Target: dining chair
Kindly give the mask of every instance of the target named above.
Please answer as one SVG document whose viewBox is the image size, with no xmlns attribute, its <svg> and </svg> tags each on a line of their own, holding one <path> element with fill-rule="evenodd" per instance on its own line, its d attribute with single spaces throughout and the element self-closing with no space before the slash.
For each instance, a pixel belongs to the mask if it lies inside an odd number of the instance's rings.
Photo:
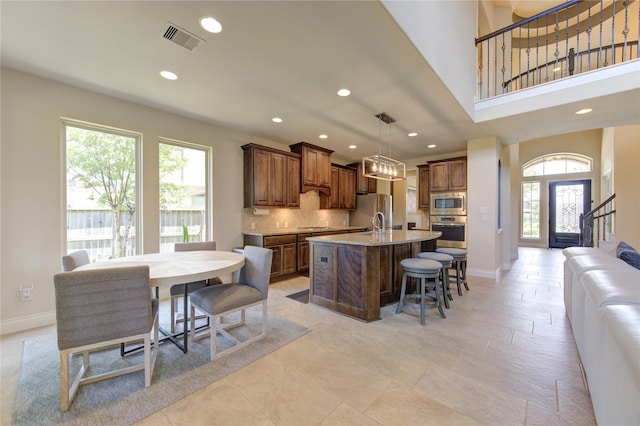
<svg viewBox="0 0 640 426">
<path fill-rule="evenodd" d="M 63 271 L 67 272 L 75 269 L 83 265 L 90 263 L 88 252 L 85 250 L 78 250 L 62 257 L 62 263 Z"/>
<path fill-rule="evenodd" d="M 171 325 L 170 323 L 171 332 L 174 333 L 177 323 L 185 321 L 186 316 L 186 312 L 183 313 L 182 317 L 178 317 L 178 308 L 180 300 L 184 297 L 185 284 L 178 284 L 170 287 L 171 305 Z M 174 248 L 174 252 L 209 250 L 216 251 L 216 241 L 206 241 L 204 242 L 195 242 L 175 243 Z M 210 285 L 223 283 L 220 278 L 216 277 L 205 281 L 203 281 L 187 284 L 187 294 L 191 294 L 192 292 Z M 201 319 L 205 317 L 204 315 L 198 315 L 196 319 Z"/>
<path fill-rule="evenodd" d="M 60 399 L 61 411 L 67 411 L 71 404 L 80 386 L 138 371 L 144 370 L 144 387 L 150 386 L 154 367 L 158 351 L 158 300 L 149 298 L 149 266 L 125 267 L 63 272 L 54 275 L 58 347 L 60 354 Z M 143 340 L 144 362 L 97 374 L 92 374 L 89 366 L 90 352 L 123 343 Z M 71 381 L 70 360 L 74 354 L 82 354 L 82 365 Z M 154 348 L 151 347 L 151 333 L 153 333 Z"/>
<path fill-rule="evenodd" d="M 265 337 L 267 330 L 267 301 L 273 251 L 269 249 L 253 246 L 245 246 L 244 250 L 245 264 L 234 277 L 237 277 L 236 282 L 221 284 L 200 289 L 192 293 L 190 297 L 191 305 L 191 341 L 198 340 L 209 335 L 210 339 L 210 357 L 212 361 L 253 343 Z M 246 309 L 262 304 L 262 328 L 261 333 L 243 340 L 231 334 L 229 330 L 245 325 Z M 210 318 L 210 325 L 209 332 L 204 331 L 197 334 L 195 330 L 195 308 L 204 313 Z M 219 333 L 231 342 L 232 346 L 221 351 L 217 350 L 216 338 Z M 222 318 L 235 312 L 240 312 L 240 319 L 234 323 L 223 323 Z"/>
</svg>

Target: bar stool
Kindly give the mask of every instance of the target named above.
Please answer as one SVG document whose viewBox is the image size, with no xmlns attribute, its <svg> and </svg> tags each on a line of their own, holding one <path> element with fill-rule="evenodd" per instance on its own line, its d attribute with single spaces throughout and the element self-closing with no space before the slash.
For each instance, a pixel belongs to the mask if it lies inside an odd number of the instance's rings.
<svg viewBox="0 0 640 426">
<path fill-rule="evenodd" d="M 455 277 L 459 295 L 462 296 L 461 285 L 462 283 L 468 292 L 469 290 L 466 277 L 467 261 L 467 251 L 463 249 L 455 248 L 444 247 L 436 248 L 436 252 L 441 253 L 447 254 L 453 257 L 453 259 L 456 264 L 456 273 Z"/>
<path fill-rule="evenodd" d="M 425 306 L 437 307 L 442 318 L 446 318 L 440 302 L 441 295 L 440 290 L 441 283 L 439 281 L 440 273 L 442 266 L 439 262 L 427 259 L 411 258 L 407 258 L 400 262 L 403 269 L 403 275 L 400 300 L 395 314 L 401 313 L 404 304 L 414 304 L 420 306 L 421 325 L 425 326 Z M 407 295 L 406 291 L 407 277 L 413 277 L 418 279 L 418 284 L 415 293 Z M 427 294 L 427 287 L 430 287 L 428 280 L 433 280 L 434 296 Z M 413 298 L 416 302 L 410 302 L 405 299 Z"/>
<path fill-rule="evenodd" d="M 453 257 L 449 255 L 444 253 L 430 252 L 421 252 L 416 256 L 419 258 L 432 260 L 440 262 L 442 266 L 441 275 L 441 279 L 443 290 L 443 298 L 446 309 L 450 309 L 449 300 L 453 300 L 450 290 L 449 281 L 449 270 L 452 266 L 453 261 Z"/>
</svg>

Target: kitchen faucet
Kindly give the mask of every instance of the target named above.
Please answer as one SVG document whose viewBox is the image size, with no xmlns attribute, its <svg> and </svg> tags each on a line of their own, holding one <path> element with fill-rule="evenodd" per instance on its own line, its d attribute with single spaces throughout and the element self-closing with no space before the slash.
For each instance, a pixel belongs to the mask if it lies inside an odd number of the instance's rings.
<svg viewBox="0 0 640 426">
<path fill-rule="evenodd" d="M 376 212 L 372 220 L 374 228 L 374 233 L 377 232 L 385 232 L 385 218 L 383 213 L 381 212 Z M 381 218 L 381 221 L 378 221 L 379 218 Z"/>
</svg>

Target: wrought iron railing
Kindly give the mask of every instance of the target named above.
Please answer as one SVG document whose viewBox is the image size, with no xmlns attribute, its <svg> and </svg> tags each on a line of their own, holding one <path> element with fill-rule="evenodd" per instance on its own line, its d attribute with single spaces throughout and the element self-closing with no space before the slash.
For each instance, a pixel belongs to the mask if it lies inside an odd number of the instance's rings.
<svg viewBox="0 0 640 426">
<path fill-rule="evenodd" d="M 611 234 L 616 210 L 613 207 L 613 201 L 615 198 L 615 193 L 603 202 L 590 211 L 580 215 L 580 245 L 584 247 L 597 247 L 600 241 L 606 241 Z"/>
<path fill-rule="evenodd" d="M 484 99 L 627 61 L 639 59 L 640 55 L 638 40 L 640 36 L 640 14 L 637 0 L 570 0 L 558 6 L 482 37 L 476 39 L 478 58 L 478 100 Z"/>
</svg>

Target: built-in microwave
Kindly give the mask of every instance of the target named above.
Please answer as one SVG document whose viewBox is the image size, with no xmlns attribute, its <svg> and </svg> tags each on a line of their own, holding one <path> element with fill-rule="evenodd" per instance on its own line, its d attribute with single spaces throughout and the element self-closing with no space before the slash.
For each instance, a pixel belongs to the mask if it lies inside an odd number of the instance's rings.
<svg viewBox="0 0 640 426">
<path fill-rule="evenodd" d="M 466 196 L 466 192 L 442 192 L 440 193 L 431 193 L 430 200 L 430 211 L 431 215 L 467 215 Z"/>
</svg>

